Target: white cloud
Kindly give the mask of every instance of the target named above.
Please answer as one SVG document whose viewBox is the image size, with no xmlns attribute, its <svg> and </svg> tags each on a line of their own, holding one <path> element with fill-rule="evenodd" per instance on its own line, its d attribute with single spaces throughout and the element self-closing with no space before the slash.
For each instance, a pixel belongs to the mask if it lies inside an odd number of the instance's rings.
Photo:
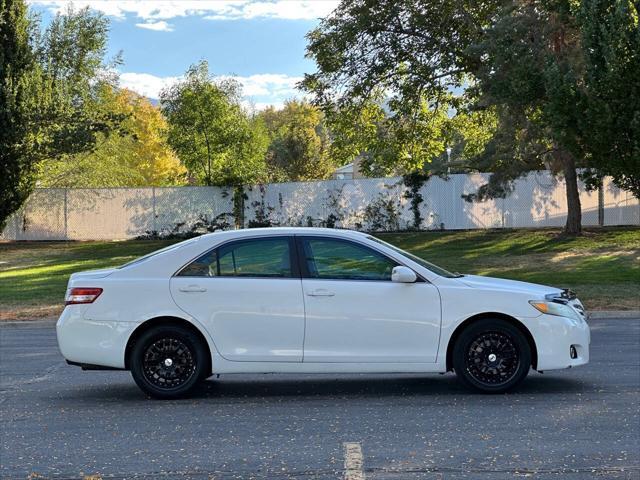
<svg viewBox="0 0 640 480">
<path fill-rule="evenodd" d="M 179 77 L 160 77 L 144 73 L 135 73 L 130 72 L 120 74 L 120 86 L 131 90 L 135 92 L 150 98 L 155 99 L 159 98 L 159 94 L 162 89 L 168 87 L 179 79 Z"/>
<path fill-rule="evenodd" d="M 136 23 L 136 26 L 140 28 L 152 30 L 157 31 L 173 31 L 173 26 L 169 24 L 163 20 L 158 21 L 149 21 L 142 23 Z"/>
<path fill-rule="evenodd" d="M 277 110 L 283 109 L 284 105 L 284 101 L 264 102 L 255 102 L 248 100 L 243 100 L 241 103 L 245 111 L 252 112 L 258 112 L 264 110 L 269 107 L 273 107 Z"/>
<path fill-rule="evenodd" d="M 290 76 L 283 74 L 256 74 L 249 76 L 220 76 L 216 78 L 222 79 L 235 78 L 242 86 L 246 105 L 253 105 L 255 109 L 261 110 L 270 105 L 281 107 L 284 101 L 291 98 L 303 96 L 295 87 L 296 83 L 300 81 L 303 77 Z M 150 74 L 142 73 L 127 72 L 120 74 L 120 86 L 134 91 L 140 94 L 153 99 L 159 98 L 160 91 L 178 81 L 181 77 L 161 77 Z"/>
<path fill-rule="evenodd" d="M 337 6 L 339 0 L 200 0 L 146 1 L 116 0 L 73 0 L 73 5 L 78 9 L 86 6 L 112 17 L 123 19 L 128 15 L 133 15 L 144 20 L 165 20 L 178 17 L 193 16 L 203 16 L 207 19 L 214 20 L 230 20 L 260 18 L 272 18 L 296 20 L 311 20 L 326 16 Z M 28 0 L 29 4 L 45 7 L 52 11 L 57 12 L 65 9 L 70 2 L 66 0 Z"/>
<path fill-rule="evenodd" d="M 205 16 L 204 19 L 215 20 L 227 20 L 261 18 L 273 18 L 295 20 L 310 20 L 325 17 L 336 8 L 338 1 L 330 0 L 316 0 L 306 1 L 284 0 L 274 0 L 276 1 L 238 2 L 230 2 L 215 13 Z"/>
<path fill-rule="evenodd" d="M 249 76 L 231 76 L 243 86 L 243 93 L 247 96 L 275 96 L 288 98 L 288 96 L 292 96 L 298 93 L 295 86 L 303 77 L 290 76 L 283 74 L 257 74 Z M 222 76 L 219 78 L 231 78 L 228 76 Z"/>
</svg>

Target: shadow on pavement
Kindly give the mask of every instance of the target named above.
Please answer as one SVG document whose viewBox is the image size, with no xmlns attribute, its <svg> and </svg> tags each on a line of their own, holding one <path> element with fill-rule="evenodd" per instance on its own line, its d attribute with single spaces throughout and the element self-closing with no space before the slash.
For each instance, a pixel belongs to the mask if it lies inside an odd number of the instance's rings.
<svg viewBox="0 0 640 480">
<path fill-rule="evenodd" d="M 319 376 L 265 375 L 223 375 L 218 379 L 213 377 L 204 382 L 188 399 L 170 401 L 168 402 L 221 401 L 235 400 L 239 403 L 260 399 L 264 402 L 280 402 L 284 400 L 299 401 L 303 399 L 334 399 L 380 397 L 443 397 L 452 396 L 472 399 L 493 398 L 507 398 L 511 396 L 583 393 L 597 390 L 596 386 L 577 379 L 545 376 L 532 372 L 522 385 L 511 393 L 500 395 L 488 395 L 467 390 L 457 382 L 454 375 L 406 376 L 373 376 L 369 375 L 355 376 Z M 124 383 L 119 379 L 111 383 L 79 387 L 74 386 L 58 392 L 57 400 L 68 401 L 78 404 L 97 402 L 116 402 L 120 403 L 145 401 L 146 397 L 131 380 L 130 384 Z"/>
</svg>

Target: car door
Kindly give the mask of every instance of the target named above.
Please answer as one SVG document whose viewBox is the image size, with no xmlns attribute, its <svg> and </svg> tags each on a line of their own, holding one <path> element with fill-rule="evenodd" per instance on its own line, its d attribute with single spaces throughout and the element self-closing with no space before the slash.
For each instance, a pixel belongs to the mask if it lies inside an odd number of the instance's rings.
<svg viewBox="0 0 640 480">
<path fill-rule="evenodd" d="M 289 236 L 270 236 L 266 237 L 242 239 L 226 243 L 205 253 L 178 272 L 171 280 L 171 294 L 179 307 L 202 323 L 209 332 L 219 352 L 224 358 L 234 361 L 302 362 L 304 331 L 304 305 L 299 274 L 295 257 L 293 237 Z"/>
<path fill-rule="evenodd" d="M 399 264 L 377 250 L 358 242 L 339 238 L 315 236 L 296 236 L 301 269 L 306 315 L 306 328 L 304 348 L 304 362 L 366 362 L 407 363 L 420 362 L 431 363 L 436 361 L 440 330 L 440 298 L 437 289 L 430 283 L 421 279 L 414 283 L 396 283 L 391 280 L 392 269 Z"/>
</svg>

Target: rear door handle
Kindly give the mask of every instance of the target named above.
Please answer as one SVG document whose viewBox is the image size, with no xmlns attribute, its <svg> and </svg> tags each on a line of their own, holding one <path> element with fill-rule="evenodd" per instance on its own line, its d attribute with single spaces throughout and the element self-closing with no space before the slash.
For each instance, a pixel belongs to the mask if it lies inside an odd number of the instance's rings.
<svg viewBox="0 0 640 480">
<path fill-rule="evenodd" d="M 319 297 L 331 297 L 335 295 L 335 293 L 325 289 L 317 289 L 306 293 L 308 296 Z"/>
<path fill-rule="evenodd" d="M 198 285 L 190 285 L 186 287 L 181 287 L 180 286 L 179 291 L 189 293 L 197 293 L 206 292 L 207 289 Z"/>
</svg>

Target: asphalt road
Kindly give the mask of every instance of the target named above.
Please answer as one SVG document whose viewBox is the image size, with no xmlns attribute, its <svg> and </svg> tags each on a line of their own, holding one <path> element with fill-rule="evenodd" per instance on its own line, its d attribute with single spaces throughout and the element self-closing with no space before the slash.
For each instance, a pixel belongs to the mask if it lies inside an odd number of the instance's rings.
<svg viewBox="0 0 640 480">
<path fill-rule="evenodd" d="M 224 479 L 230 478 L 397 479 L 527 478 L 544 479 L 640 479 L 640 319 L 592 320 L 592 360 L 589 365 L 571 370 L 541 374 L 533 372 L 519 392 L 497 397 L 470 393 L 460 388 L 452 375 L 262 376 L 251 375 L 229 376 L 209 380 L 193 399 L 178 401 L 148 401 L 135 385 L 128 372 L 86 372 L 66 365 L 57 350 L 53 326 L 0 327 L 0 387 L 1 441 L 0 478 L 81 478 L 92 474 L 107 478 L 167 478 Z"/>
</svg>

